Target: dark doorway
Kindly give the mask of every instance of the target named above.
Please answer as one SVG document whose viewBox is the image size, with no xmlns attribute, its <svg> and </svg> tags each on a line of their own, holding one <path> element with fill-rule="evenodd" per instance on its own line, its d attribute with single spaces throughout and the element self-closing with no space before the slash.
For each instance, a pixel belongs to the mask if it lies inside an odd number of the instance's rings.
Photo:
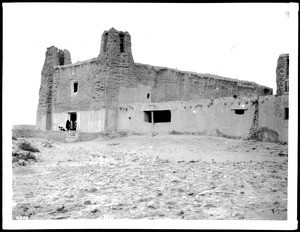
<svg viewBox="0 0 300 232">
<path fill-rule="evenodd" d="M 69 113 L 69 119 L 71 123 L 70 126 L 70 130 L 76 130 L 77 128 L 77 116 L 76 112 L 71 112 L 73 113 Z"/>
</svg>

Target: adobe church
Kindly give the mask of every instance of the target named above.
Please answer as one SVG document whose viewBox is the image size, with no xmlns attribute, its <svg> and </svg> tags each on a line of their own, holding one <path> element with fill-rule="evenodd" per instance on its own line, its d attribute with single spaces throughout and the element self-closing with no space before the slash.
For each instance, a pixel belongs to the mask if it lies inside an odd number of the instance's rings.
<svg viewBox="0 0 300 232">
<path fill-rule="evenodd" d="M 61 125 L 65 127 L 67 119 L 71 121 L 71 130 L 83 132 L 100 132 L 123 131 L 140 134 L 152 132 L 161 133 L 193 133 L 209 135 L 217 135 L 235 138 L 247 138 L 263 136 L 275 138 L 279 141 L 287 141 L 288 109 L 288 72 L 289 58 L 288 54 L 284 54 L 279 57 L 276 71 L 277 91 L 275 96 L 271 88 L 247 81 L 242 81 L 210 74 L 203 74 L 183 71 L 167 68 L 135 63 L 132 55 L 130 34 L 112 28 L 102 34 L 100 50 L 98 57 L 72 64 L 70 51 L 59 49 L 54 46 L 47 48 L 45 62 L 42 70 L 36 123 L 37 129 L 57 131 Z"/>
</svg>

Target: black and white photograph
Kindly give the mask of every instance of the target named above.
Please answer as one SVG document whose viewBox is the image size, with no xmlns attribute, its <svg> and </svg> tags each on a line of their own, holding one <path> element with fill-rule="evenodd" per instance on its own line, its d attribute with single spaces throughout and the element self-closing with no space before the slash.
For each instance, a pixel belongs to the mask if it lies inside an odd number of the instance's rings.
<svg viewBox="0 0 300 232">
<path fill-rule="evenodd" d="M 297 202 L 298 138 L 298 3 L 63 3 L 2 3 L 3 19 L 3 76 L 2 83 L 3 111 L 2 194 L 3 229 L 255 229 L 294 230 L 298 228 Z"/>
</svg>

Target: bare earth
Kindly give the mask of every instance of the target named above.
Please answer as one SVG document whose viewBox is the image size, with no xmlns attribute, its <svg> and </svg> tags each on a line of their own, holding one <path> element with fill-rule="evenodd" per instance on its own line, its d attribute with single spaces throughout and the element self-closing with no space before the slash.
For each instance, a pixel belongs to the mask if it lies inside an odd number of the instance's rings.
<svg viewBox="0 0 300 232">
<path fill-rule="evenodd" d="M 51 142 L 52 147 L 44 147 L 45 140 L 34 138 L 24 139 L 40 150 L 40 153 L 34 153 L 39 161 L 25 166 L 14 166 L 13 171 L 13 219 L 22 216 L 26 216 L 30 219 L 136 219 L 142 218 L 155 219 L 206 219 L 287 220 L 287 169 L 288 157 L 281 154 L 287 154 L 287 145 L 280 145 L 272 143 L 235 140 L 217 137 L 210 137 L 187 135 L 159 135 L 155 136 L 137 136 L 101 138 L 87 142 L 67 143 Z"/>
</svg>

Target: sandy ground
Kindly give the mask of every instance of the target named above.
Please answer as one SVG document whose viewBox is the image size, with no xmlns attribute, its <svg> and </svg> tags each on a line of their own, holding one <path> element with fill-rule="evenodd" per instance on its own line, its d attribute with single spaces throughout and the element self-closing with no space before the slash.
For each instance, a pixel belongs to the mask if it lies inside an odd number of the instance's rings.
<svg viewBox="0 0 300 232">
<path fill-rule="evenodd" d="M 158 135 L 156 136 L 135 136 L 108 138 L 100 138 L 89 142 L 67 143 L 50 142 L 51 146 L 44 146 L 46 140 L 34 138 L 25 139 L 41 151 L 36 154 L 38 162 L 13 168 L 13 218 L 24 216 L 33 219 L 135 219 L 143 218 L 152 219 L 210 219 L 259 220 L 263 219 L 272 220 L 287 220 L 287 145 L 280 145 L 272 143 L 255 142 L 229 139 L 217 137 L 210 137 L 187 135 Z"/>
</svg>

